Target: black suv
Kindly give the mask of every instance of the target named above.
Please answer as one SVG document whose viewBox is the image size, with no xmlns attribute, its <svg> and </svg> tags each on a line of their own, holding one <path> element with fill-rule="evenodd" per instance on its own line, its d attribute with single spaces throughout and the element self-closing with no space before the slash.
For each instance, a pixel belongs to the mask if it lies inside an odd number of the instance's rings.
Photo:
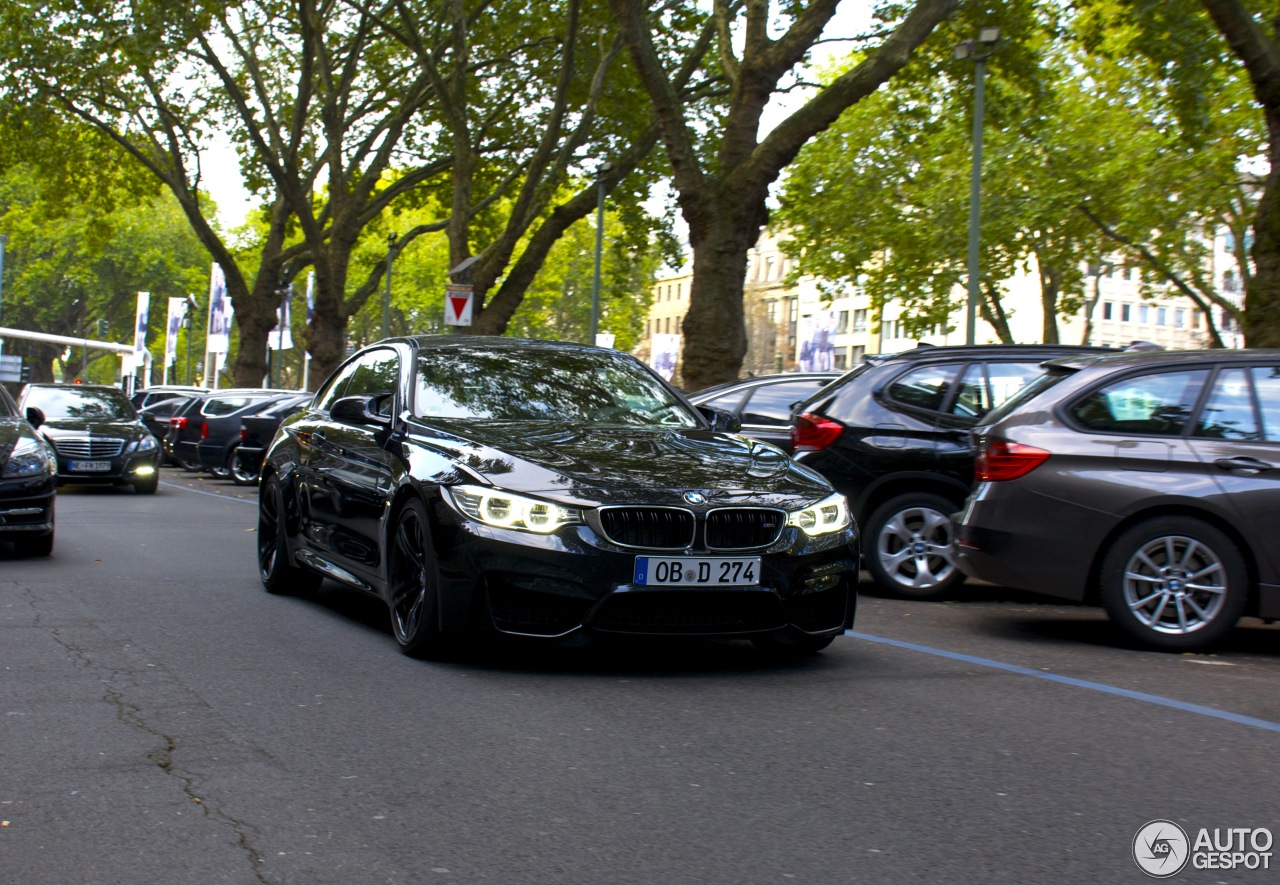
<svg viewBox="0 0 1280 885">
<path fill-rule="evenodd" d="M 819 472 L 847 497 L 861 533 L 865 566 L 880 588 L 897 596 L 920 599 L 940 597 L 965 579 L 954 563 L 952 514 L 959 511 L 972 486 L 974 458 L 969 431 L 983 415 L 1041 374 L 1040 363 L 1057 357 L 1109 351 L 1103 348 L 1062 345 L 979 345 L 938 347 L 924 346 L 896 354 L 870 357 L 861 366 L 796 406 L 792 422 L 792 442 L 796 459 Z"/>
</svg>

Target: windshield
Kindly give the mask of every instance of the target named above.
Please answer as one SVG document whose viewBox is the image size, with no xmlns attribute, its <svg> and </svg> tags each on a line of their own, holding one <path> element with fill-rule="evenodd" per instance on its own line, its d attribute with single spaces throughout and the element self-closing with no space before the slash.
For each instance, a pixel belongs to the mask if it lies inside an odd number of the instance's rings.
<svg viewBox="0 0 1280 885">
<path fill-rule="evenodd" d="M 615 352 L 531 347 L 484 349 L 448 348 L 423 352 L 418 359 L 413 413 L 420 418 L 460 418 L 486 420 L 549 421 L 559 423 L 653 427 L 697 427 L 700 419 L 667 389 L 659 378 L 631 357 Z"/>
<path fill-rule="evenodd" d="M 113 388 L 68 387 L 32 387 L 27 391 L 24 402 L 25 406 L 35 406 L 42 410 L 47 419 L 76 418 L 123 420 L 136 420 L 136 411 L 121 391 Z"/>
</svg>

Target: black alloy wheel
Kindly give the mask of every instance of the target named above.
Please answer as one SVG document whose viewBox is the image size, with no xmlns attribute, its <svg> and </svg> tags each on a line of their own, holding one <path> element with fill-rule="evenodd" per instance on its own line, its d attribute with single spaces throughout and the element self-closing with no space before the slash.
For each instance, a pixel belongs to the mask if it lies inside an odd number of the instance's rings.
<svg viewBox="0 0 1280 885">
<path fill-rule="evenodd" d="M 265 589 L 270 593 L 279 595 L 311 593 L 319 587 L 323 579 L 318 573 L 295 565 L 289 560 L 283 490 L 278 479 L 273 476 L 261 489 L 259 501 L 259 517 L 257 533 L 258 559 L 260 578 Z"/>
<path fill-rule="evenodd" d="M 435 556 L 432 547 L 426 507 L 419 498 L 408 500 L 399 512 L 391 533 L 387 561 L 387 582 L 392 631 L 402 651 L 408 656 L 422 659 L 439 660 L 449 657 L 453 650 L 452 643 L 441 633 L 439 625 L 439 606 Z"/>
<path fill-rule="evenodd" d="M 1224 532 L 1200 520 L 1183 516 L 1165 516 L 1139 523 L 1119 536 L 1108 551 L 1102 565 L 1100 591 L 1103 605 L 1112 619 L 1129 634 L 1148 646 L 1169 651 L 1184 651 L 1209 647 L 1223 638 L 1243 614 L 1248 594 L 1248 571 L 1238 547 Z"/>
<path fill-rule="evenodd" d="M 959 508 L 957 504 L 939 495 L 921 492 L 900 495 L 883 503 L 868 518 L 862 534 L 862 549 L 866 568 L 881 589 L 894 596 L 905 599 L 926 600 L 939 598 L 963 582 L 966 577 L 955 564 L 954 549 L 955 529 L 949 516 Z"/>
</svg>

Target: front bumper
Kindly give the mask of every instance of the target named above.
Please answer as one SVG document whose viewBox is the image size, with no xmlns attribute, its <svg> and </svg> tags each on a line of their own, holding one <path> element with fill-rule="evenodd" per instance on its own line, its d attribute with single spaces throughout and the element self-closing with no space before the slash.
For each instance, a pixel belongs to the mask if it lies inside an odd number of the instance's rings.
<svg viewBox="0 0 1280 885">
<path fill-rule="evenodd" d="M 494 630 L 511 635 L 558 638 L 580 633 L 747 638 L 784 631 L 822 637 L 851 627 L 855 611 L 858 574 L 856 537 L 852 529 L 839 538 L 817 542 L 788 527 L 776 543 L 767 548 L 732 552 L 678 551 L 681 556 L 760 556 L 761 572 L 759 585 L 702 587 L 654 587 L 635 584 L 636 557 L 665 555 L 654 551 L 629 549 L 612 544 L 585 525 L 571 526 L 549 535 L 498 529 L 464 519 L 443 502 L 437 502 L 439 571 L 445 619 L 467 620 L 479 602 Z"/>
<path fill-rule="evenodd" d="M 56 480 L 51 476 L 41 476 L 27 479 L 12 479 L 0 480 L 0 538 L 22 535 L 44 535 L 54 530 L 54 502 L 56 494 Z"/>
<path fill-rule="evenodd" d="M 159 465 L 159 450 L 152 450 L 148 452 L 127 454 L 104 459 L 91 459 L 107 463 L 108 468 L 103 470 L 94 469 L 90 470 L 82 469 L 79 464 L 90 459 L 65 458 L 60 452 L 58 458 L 58 485 L 94 485 L 132 483 L 146 480 L 155 475 Z"/>
</svg>

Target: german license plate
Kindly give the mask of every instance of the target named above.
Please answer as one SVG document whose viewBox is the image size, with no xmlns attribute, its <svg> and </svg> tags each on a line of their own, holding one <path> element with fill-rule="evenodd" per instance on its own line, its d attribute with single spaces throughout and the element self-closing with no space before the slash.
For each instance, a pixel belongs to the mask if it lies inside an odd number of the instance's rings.
<svg viewBox="0 0 1280 885">
<path fill-rule="evenodd" d="M 112 468 L 110 461 L 104 461 L 92 460 L 86 461 L 82 460 L 68 461 L 68 471 L 93 472 L 99 472 L 108 471 Z"/>
<path fill-rule="evenodd" d="M 634 584 L 646 586 L 732 586 L 759 585 L 761 561 L 760 557 L 728 558 L 690 557 L 664 557 L 638 556 L 635 561 Z"/>
</svg>

